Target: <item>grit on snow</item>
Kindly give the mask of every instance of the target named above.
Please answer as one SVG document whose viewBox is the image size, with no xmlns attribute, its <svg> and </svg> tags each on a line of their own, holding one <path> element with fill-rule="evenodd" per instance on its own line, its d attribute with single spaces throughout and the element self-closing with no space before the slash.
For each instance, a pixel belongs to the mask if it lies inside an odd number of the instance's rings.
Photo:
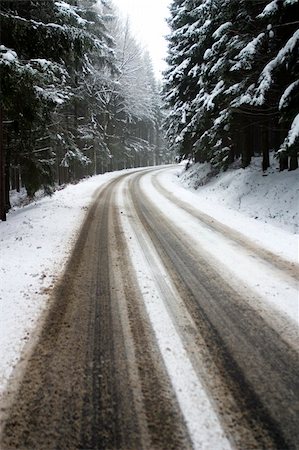
<svg viewBox="0 0 299 450">
<path fill-rule="evenodd" d="M 0 222 L 0 395 L 4 391 L 13 369 L 20 358 L 21 352 L 37 325 L 42 313 L 46 309 L 49 293 L 56 280 L 62 272 L 90 203 L 96 190 L 110 179 L 119 176 L 119 171 L 93 177 L 55 192 L 53 196 L 39 199 L 25 206 L 16 206 L 8 215 L 7 222 Z M 275 167 L 268 170 L 264 176 L 260 168 L 260 158 L 255 158 L 251 166 L 246 169 L 234 169 L 220 174 L 213 178 L 210 177 L 210 165 L 194 165 L 187 172 L 182 164 L 164 172 L 163 181 L 178 197 L 190 202 L 219 221 L 239 231 L 263 246 L 291 261 L 298 261 L 298 230 L 299 208 L 298 202 L 299 186 L 298 171 L 278 173 Z"/>
</svg>

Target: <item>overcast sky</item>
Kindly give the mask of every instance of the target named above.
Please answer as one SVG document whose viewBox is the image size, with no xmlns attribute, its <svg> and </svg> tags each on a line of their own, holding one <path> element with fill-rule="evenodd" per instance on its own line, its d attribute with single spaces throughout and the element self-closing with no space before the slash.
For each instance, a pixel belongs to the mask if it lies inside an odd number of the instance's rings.
<svg viewBox="0 0 299 450">
<path fill-rule="evenodd" d="M 131 29 L 137 40 L 147 47 L 150 53 L 152 60 L 156 76 L 161 78 L 161 71 L 165 69 L 166 66 L 163 60 L 166 56 L 167 44 L 164 36 L 168 34 L 169 30 L 167 25 L 165 19 L 169 14 L 168 7 L 171 1 L 172 0 L 114 0 L 114 4 L 121 10 L 125 18 L 128 16 L 130 21 Z"/>
</svg>

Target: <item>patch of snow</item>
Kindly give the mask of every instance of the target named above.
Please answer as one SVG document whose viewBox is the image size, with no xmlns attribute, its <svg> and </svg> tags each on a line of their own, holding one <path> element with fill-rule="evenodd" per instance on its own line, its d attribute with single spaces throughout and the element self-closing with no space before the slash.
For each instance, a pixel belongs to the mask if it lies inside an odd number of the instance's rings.
<svg viewBox="0 0 299 450">
<path fill-rule="evenodd" d="M 256 55 L 258 48 L 261 44 L 264 37 L 265 37 L 265 33 L 260 33 L 260 34 L 247 44 L 239 53 L 235 59 L 239 61 L 230 69 L 231 71 L 243 69 L 241 68 L 251 68 L 251 63 Z"/>
<path fill-rule="evenodd" d="M 298 138 L 299 136 L 299 114 L 297 114 L 292 123 L 291 128 L 285 141 L 283 145 L 284 147 L 285 145 L 289 146 L 293 145 Z"/>
<path fill-rule="evenodd" d="M 263 11 L 258 17 L 260 18 L 274 14 L 278 9 L 278 4 L 277 0 L 273 0 L 267 5 L 266 6 Z"/>
<path fill-rule="evenodd" d="M 266 6 L 262 12 L 262 13 L 257 16 L 258 18 L 262 18 L 273 15 L 274 14 L 278 11 L 279 6 L 278 5 L 278 0 L 273 0 L 267 5 Z M 281 6 L 286 7 L 290 5 L 296 4 L 299 1 L 297 0 L 283 0 Z"/>
<path fill-rule="evenodd" d="M 38 59 L 33 59 L 30 61 L 38 63 L 39 65 L 45 69 L 46 68 L 47 68 L 53 64 L 52 62 L 46 59 L 42 58 L 36 58 Z"/>
<path fill-rule="evenodd" d="M 220 38 L 226 30 L 230 28 L 232 25 L 232 23 L 231 22 L 227 22 L 223 24 L 222 24 L 212 35 L 215 40 Z"/>
<path fill-rule="evenodd" d="M 270 30 L 269 32 L 269 36 L 272 40 L 273 39 L 275 35 L 273 31 L 274 30 Z"/>
<path fill-rule="evenodd" d="M 299 87 L 299 80 L 296 80 L 296 81 L 290 84 L 285 90 L 280 100 L 279 105 L 279 109 L 282 109 L 287 106 L 287 104 L 291 94 L 292 94 L 293 90 Z"/>
<path fill-rule="evenodd" d="M 211 57 L 213 53 L 211 48 L 208 48 L 205 52 L 203 56 L 203 60 L 205 61 L 209 59 Z"/>
<path fill-rule="evenodd" d="M 47 88 L 43 88 L 39 86 L 34 86 L 34 89 L 37 95 L 46 100 L 60 105 L 64 103 L 65 101 L 69 99 L 69 95 L 66 95 L 62 92 L 60 92 L 54 88 L 54 89 L 51 87 Z"/>
<path fill-rule="evenodd" d="M 190 63 L 191 59 L 189 58 L 185 58 L 182 62 L 174 71 L 172 77 L 173 75 L 173 79 L 174 78 L 179 75 L 181 75 L 188 66 Z"/>
<path fill-rule="evenodd" d="M 204 106 L 205 106 L 207 110 L 213 109 L 215 105 L 214 102 L 215 98 L 220 95 L 223 91 L 224 87 L 224 81 L 222 80 L 220 80 L 216 85 L 213 90 L 211 94 L 206 96 Z"/>
<path fill-rule="evenodd" d="M 27 193 L 25 188 L 21 188 L 20 191 L 21 192 L 18 192 L 15 190 L 10 191 L 10 201 L 12 208 L 12 210 L 11 211 L 15 209 L 15 207 L 19 207 L 29 203 L 28 202 Z"/>
<path fill-rule="evenodd" d="M 18 59 L 17 54 L 17 53 L 11 49 L 10 49 L 3 45 L 1 45 L 0 48 L 0 64 L 3 60 L 4 63 L 8 63 L 8 64 L 13 62 Z"/>
<path fill-rule="evenodd" d="M 76 11 L 80 10 L 78 9 L 80 8 L 71 5 L 63 1 L 59 1 L 61 2 L 55 2 L 55 4 L 60 12 L 62 14 L 74 18 L 78 24 L 83 25 L 87 25 L 85 24 L 89 22 L 87 20 L 82 18 Z"/>
</svg>

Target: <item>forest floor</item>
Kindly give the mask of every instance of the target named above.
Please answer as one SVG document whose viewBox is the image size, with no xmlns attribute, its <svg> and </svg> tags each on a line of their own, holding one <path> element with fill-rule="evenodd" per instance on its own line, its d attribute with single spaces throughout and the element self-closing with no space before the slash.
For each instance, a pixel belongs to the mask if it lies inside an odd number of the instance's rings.
<svg viewBox="0 0 299 450">
<path fill-rule="evenodd" d="M 210 179 L 208 166 L 193 167 L 185 173 L 184 166 L 121 172 L 94 177 L 25 206 L 15 208 L 8 216 L 8 221 L 0 224 L 0 343 L 0 381 L 1 423 L 7 419 L 1 448 L 57 448 L 63 443 L 65 448 L 145 448 L 246 448 L 281 448 L 299 443 L 297 425 L 298 413 L 293 397 L 298 381 L 298 221 L 298 173 L 279 174 L 271 169 L 265 176 L 254 166 L 245 170 L 237 169 Z"/>
</svg>

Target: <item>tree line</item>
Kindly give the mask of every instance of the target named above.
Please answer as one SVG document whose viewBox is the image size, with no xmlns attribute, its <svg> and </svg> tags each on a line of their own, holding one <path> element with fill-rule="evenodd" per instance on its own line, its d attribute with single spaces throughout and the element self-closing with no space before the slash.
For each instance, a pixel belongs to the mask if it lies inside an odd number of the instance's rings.
<svg viewBox="0 0 299 450">
<path fill-rule="evenodd" d="M 165 74 L 164 97 L 168 110 L 165 126 L 168 139 L 172 148 L 181 156 L 192 156 L 196 162 L 211 162 L 215 169 L 226 168 L 237 159 L 241 158 L 243 168 L 248 166 L 253 155 L 262 155 L 263 171 L 270 167 L 269 150 L 275 150 L 279 160 L 281 170 L 294 170 L 298 168 L 299 118 L 299 0 L 173 0 L 171 6 L 168 60 L 169 67 Z"/>
<path fill-rule="evenodd" d="M 160 163 L 165 157 L 161 132 L 161 102 L 149 55 L 141 48 L 132 35 L 128 24 L 121 19 L 115 7 L 107 1 L 97 2 L 93 0 L 26 0 L 20 1 L 0 0 L 1 39 L 0 46 L 0 219 L 4 220 L 10 207 L 9 190 L 25 187 L 30 198 L 41 186 L 47 193 L 51 193 L 53 184 L 72 182 L 86 176 L 119 169 Z"/>
</svg>

